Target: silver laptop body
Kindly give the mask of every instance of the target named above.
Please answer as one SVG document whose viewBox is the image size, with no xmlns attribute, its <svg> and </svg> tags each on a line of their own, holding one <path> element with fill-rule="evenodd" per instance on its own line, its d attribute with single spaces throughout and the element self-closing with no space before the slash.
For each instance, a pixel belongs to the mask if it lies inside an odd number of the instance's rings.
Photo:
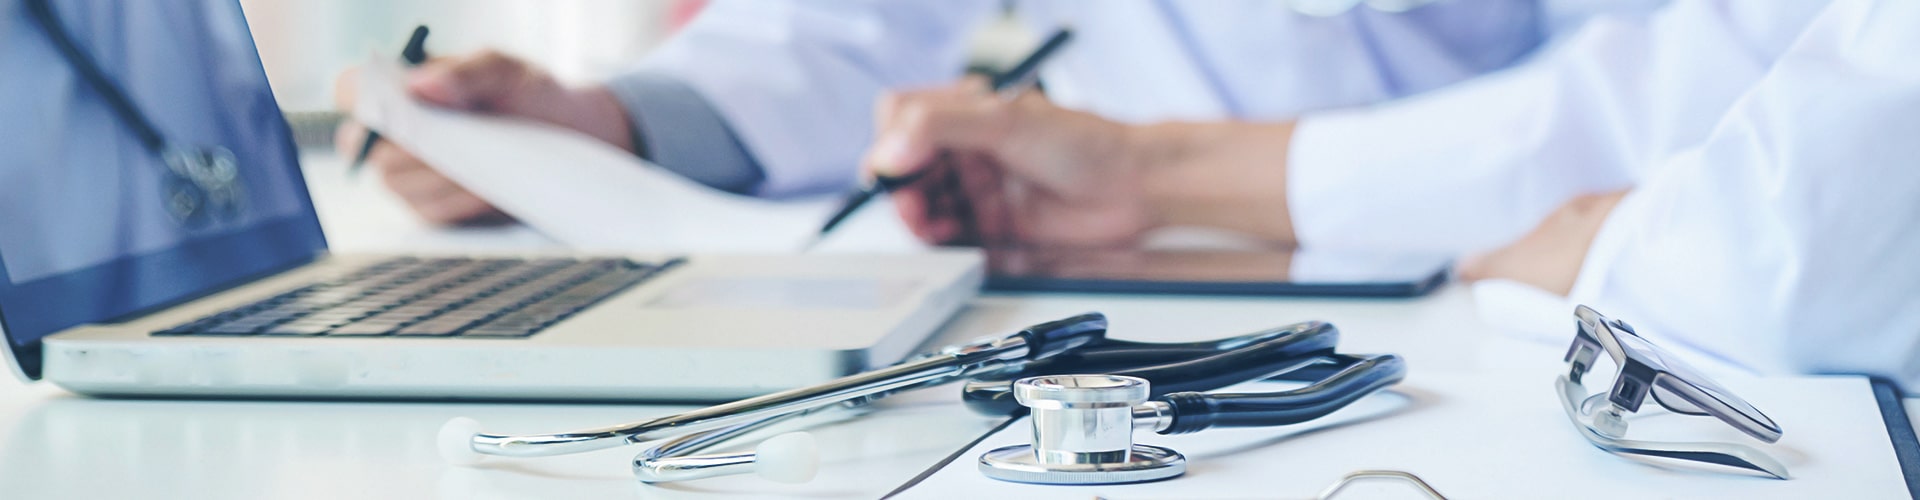
<svg viewBox="0 0 1920 500">
<path fill-rule="evenodd" d="M 0 11 L 8 49 L 0 58 L 0 74 L 35 76 L 9 81 L 12 96 L 0 97 L 0 115 L 57 118 L 32 123 L 7 119 L 0 132 L 0 325 L 13 371 L 85 394 L 208 397 L 609 400 L 726 400 L 817 382 L 902 359 L 979 290 L 983 258 L 967 250 L 911 255 L 525 255 L 477 258 L 329 254 L 298 166 L 291 135 L 275 101 L 236 1 L 199 0 L 182 2 L 54 2 L 76 44 L 144 116 L 169 149 L 220 152 L 186 160 L 157 151 L 104 96 L 57 48 L 45 23 L 19 11 Z M 238 165 L 237 184 L 215 184 L 173 163 L 224 155 Z M 202 203 L 216 211 L 182 210 L 181 192 L 238 203 Z M 137 29 L 94 31 L 98 26 L 132 26 Z"/>
</svg>

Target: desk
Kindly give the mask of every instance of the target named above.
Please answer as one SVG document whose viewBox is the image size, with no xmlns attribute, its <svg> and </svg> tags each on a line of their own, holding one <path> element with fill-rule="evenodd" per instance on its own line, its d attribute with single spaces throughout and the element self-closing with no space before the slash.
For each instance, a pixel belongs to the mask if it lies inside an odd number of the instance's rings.
<svg viewBox="0 0 1920 500">
<path fill-rule="evenodd" d="M 887 401 L 887 409 L 858 421 L 819 429 L 824 460 L 820 478 L 806 485 L 780 485 L 752 477 L 732 477 L 665 486 L 638 486 L 626 470 L 635 447 L 546 459 L 499 460 L 477 470 L 443 466 L 433 449 L 435 432 L 446 419 L 462 415 L 476 417 L 498 432 L 547 431 L 630 421 L 685 409 L 665 406 L 271 402 L 234 401 L 97 400 L 74 396 L 47 384 L 27 385 L 8 377 L 0 383 L 0 482 L 13 498 L 624 498 L 712 497 L 712 493 L 755 496 L 786 495 L 827 498 L 876 498 L 962 445 L 993 423 L 960 410 L 953 391 L 924 391 Z M 1423 372 L 1555 371 L 1562 347 L 1492 334 L 1475 316 L 1471 294 L 1457 284 L 1414 300 L 1207 298 L 1059 295 L 1035 296 L 999 295 L 975 299 L 928 346 L 1009 331 L 1040 321 L 1092 310 L 1105 311 L 1114 321 L 1116 338 L 1168 341 L 1236 334 L 1299 320 L 1318 319 L 1334 322 L 1344 333 L 1341 349 L 1352 352 L 1391 352 L 1405 356 L 1416 378 Z M 350 183 L 331 156 L 308 156 L 308 176 L 333 247 L 342 251 L 533 249 L 554 246 L 537 233 L 515 226 L 447 231 L 421 225 L 369 175 Z"/>
</svg>

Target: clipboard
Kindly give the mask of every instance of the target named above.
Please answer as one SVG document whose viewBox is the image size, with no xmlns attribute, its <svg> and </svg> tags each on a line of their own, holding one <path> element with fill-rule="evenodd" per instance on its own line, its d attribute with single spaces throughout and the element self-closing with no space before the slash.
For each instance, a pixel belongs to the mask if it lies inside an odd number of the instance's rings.
<svg viewBox="0 0 1920 500">
<path fill-rule="evenodd" d="M 1560 488 L 1551 491 L 1616 491 L 1671 497 L 1906 497 L 1912 494 L 1920 447 L 1895 386 L 1882 381 L 1869 381 L 1869 395 L 1857 392 L 1862 377 L 1777 377 L 1751 381 L 1751 391 L 1784 399 L 1805 397 L 1807 404 L 1776 408 L 1780 418 L 1797 423 L 1800 441 L 1790 445 L 1810 458 L 1792 481 L 1775 481 L 1710 471 L 1680 472 L 1606 454 L 1557 425 L 1506 425 L 1483 418 L 1490 410 L 1541 423 L 1566 418 L 1557 408 L 1509 396 L 1538 388 L 1536 383 L 1497 375 L 1432 372 L 1409 381 L 1412 391 L 1461 411 L 1441 411 L 1439 406 L 1393 414 L 1393 397 L 1378 398 L 1372 407 L 1344 416 L 1367 427 L 1330 440 L 1317 429 L 1202 433 L 1152 438 L 1191 455 L 1209 456 L 1207 473 L 1169 482 L 1027 490 L 1031 486 L 993 481 L 979 476 L 970 460 L 985 449 L 1027 439 L 1012 419 L 890 492 L 903 498 L 938 497 L 941 492 L 966 491 L 976 496 L 1087 496 L 1097 494 L 1135 497 L 1270 496 L 1284 487 L 1303 497 L 1349 470 L 1384 468 L 1417 473 L 1449 495 L 1516 497 L 1539 488 Z M 1849 461 L 1864 454 L 1885 457 L 1884 436 L 1893 439 L 1896 462 L 1863 467 Z M 1738 438 L 1738 431 L 1706 419 L 1691 428 L 1716 434 L 1708 439 Z M 1276 469 L 1289 470 L 1288 481 L 1281 486 L 1247 479 L 1264 478 Z M 1456 422 L 1467 425 L 1448 435 L 1433 435 L 1435 423 Z M 1336 415 L 1316 426 L 1345 427 Z M 1834 414 L 1825 403 L 1841 403 L 1849 410 Z M 1881 410 L 1879 415 L 1865 410 L 1868 400 Z M 1292 439 L 1296 435 L 1315 435 L 1313 442 Z M 1885 436 L 1873 430 L 1874 424 L 1885 426 Z M 1248 438 L 1265 444 L 1248 448 Z M 1487 474 L 1490 469 L 1512 474 Z"/>
<path fill-rule="evenodd" d="M 1177 249 L 986 247 L 989 272 L 985 286 L 987 291 L 1010 292 L 1342 297 L 1417 297 L 1430 293 L 1448 280 L 1451 261 L 1444 256 L 1315 252 L 1278 249 Z"/>
<path fill-rule="evenodd" d="M 1891 440 L 1907 486 L 1909 495 L 1915 498 L 1920 498 L 1920 439 L 1915 430 L 1904 405 L 1904 401 L 1896 385 L 1885 379 L 1873 378 L 1870 383 Z"/>
</svg>

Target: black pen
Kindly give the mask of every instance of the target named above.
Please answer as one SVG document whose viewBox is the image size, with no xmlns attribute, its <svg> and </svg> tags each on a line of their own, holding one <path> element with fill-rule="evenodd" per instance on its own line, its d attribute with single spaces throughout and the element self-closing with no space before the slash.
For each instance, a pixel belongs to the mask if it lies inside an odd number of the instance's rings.
<svg viewBox="0 0 1920 500">
<path fill-rule="evenodd" d="M 995 76 L 991 81 L 992 91 L 1006 98 L 1011 98 L 1026 90 L 1037 80 L 1037 69 L 1051 56 L 1070 41 L 1073 32 L 1064 28 L 1056 31 L 1042 44 L 1012 68 Z M 840 207 L 827 221 L 803 251 L 809 250 L 820 242 L 835 228 L 877 195 L 914 182 L 924 170 L 904 177 L 876 176 L 845 196 Z"/>
<path fill-rule="evenodd" d="M 402 62 L 408 66 L 416 66 L 426 61 L 427 55 L 424 49 L 425 40 L 429 32 L 428 26 L 421 25 L 416 27 L 411 36 L 401 55 Z M 378 132 L 369 128 L 367 135 L 358 153 L 349 168 L 349 175 L 357 174 L 363 167 L 371 151 L 381 138 Z"/>
</svg>

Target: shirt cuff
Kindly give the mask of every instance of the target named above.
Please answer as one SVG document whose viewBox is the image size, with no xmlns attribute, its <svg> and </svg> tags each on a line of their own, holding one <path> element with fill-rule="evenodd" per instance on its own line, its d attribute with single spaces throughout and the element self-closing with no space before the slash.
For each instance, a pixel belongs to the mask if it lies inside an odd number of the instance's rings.
<svg viewBox="0 0 1920 500">
<path fill-rule="evenodd" d="M 764 183 L 765 173 L 760 165 L 708 100 L 687 84 L 671 76 L 652 72 L 642 71 L 617 77 L 606 84 L 628 112 L 634 132 L 635 143 L 644 158 L 672 172 L 714 188 L 738 194 L 755 193 Z"/>
</svg>

